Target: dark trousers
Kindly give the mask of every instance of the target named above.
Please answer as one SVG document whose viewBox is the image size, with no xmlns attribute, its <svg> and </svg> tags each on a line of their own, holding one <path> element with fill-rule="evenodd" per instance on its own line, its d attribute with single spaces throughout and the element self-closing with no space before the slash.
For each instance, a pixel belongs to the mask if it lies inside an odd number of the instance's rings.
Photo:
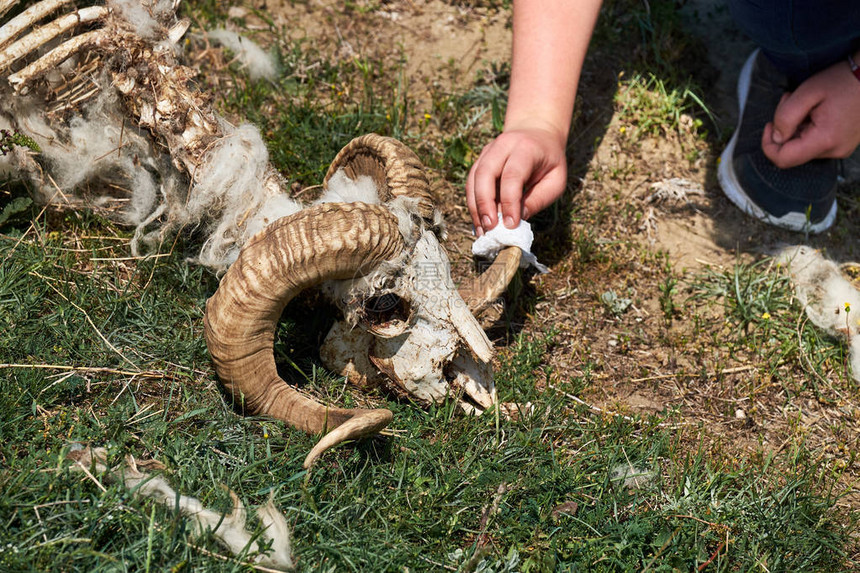
<svg viewBox="0 0 860 573">
<path fill-rule="evenodd" d="M 815 73 L 847 57 L 849 53 L 860 48 L 860 0 L 727 0 L 730 10 L 739 27 L 755 42 L 778 69 L 787 75 L 792 83 L 796 85 Z"/>
</svg>

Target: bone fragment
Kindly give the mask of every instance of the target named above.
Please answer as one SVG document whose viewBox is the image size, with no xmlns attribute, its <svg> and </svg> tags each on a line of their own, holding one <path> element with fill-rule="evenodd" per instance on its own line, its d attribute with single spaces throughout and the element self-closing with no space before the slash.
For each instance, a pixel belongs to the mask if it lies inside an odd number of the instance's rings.
<svg viewBox="0 0 860 573">
<path fill-rule="evenodd" d="M 72 0 L 43 0 L 43 1 L 33 5 L 8 22 L 0 28 L 0 48 L 4 47 L 22 31 L 55 11 L 60 7 L 70 2 Z M 0 17 L 8 9 L 0 6 Z M 9 1 L 9 7 L 13 4 L 15 0 Z"/>
<path fill-rule="evenodd" d="M 60 17 L 50 23 L 36 29 L 0 52 L 0 69 L 6 68 L 19 59 L 31 53 L 79 24 L 91 22 L 104 18 L 110 11 L 107 7 L 94 6 L 82 9 Z"/>
<path fill-rule="evenodd" d="M 16 90 L 20 90 L 30 81 L 60 64 L 68 58 L 88 47 L 98 43 L 106 37 L 107 33 L 103 30 L 94 30 L 75 37 L 61 44 L 34 62 L 15 73 L 8 76 L 8 81 Z"/>
<path fill-rule="evenodd" d="M 140 462 L 128 455 L 123 465 L 115 469 L 107 468 L 107 451 L 103 448 L 87 448 L 70 451 L 69 458 L 75 461 L 74 469 L 87 472 L 91 467 L 100 473 L 105 473 L 108 478 L 121 483 L 137 497 L 149 498 L 167 507 L 177 507 L 184 514 L 193 519 L 195 535 L 203 535 L 209 530 L 236 556 L 246 551 L 258 554 L 254 562 L 283 571 L 294 570 L 289 527 L 281 512 L 276 509 L 272 500 L 257 509 L 257 514 L 265 529 L 260 538 L 271 543 L 271 549 L 264 553 L 252 532 L 247 529 L 247 511 L 237 495 L 226 487 L 234 504 L 233 511 L 226 515 L 205 508 L 197 498 L 178 494 L 163 477 L 140 470 L 145 466 L 164 470 L 163 464 L 154 460 Z"/>
<path fill-rule="evenodd" d="M 488 337 L 470 311 L 467 305 L 456 291 L 452 290 L 448 302 L 450 310 L 451 323 L 478 360 L 489 364 L 493 357 L 493 347 Z"/>
<path fill-rule="evenodd" d="M 477 361 L 471 356 L 460 351 L 451 362 L 452 371 L 456 374 L 451 386 L 462 388 L 469 399 L 481 406 L 475 413 L 480 413 L 485 409 L 492 407 L 495 401 L 492 387 L 487 387 L 487 380 L 492 380 L 493 375 L 491 366 L 489 362 Z"/>
<path fill-rule="evenodd" d="M 857 314 L 860 309 L 860 292 L 843 275 L 838 265 L 833 261 L 826 258 L 818 251 L 808 246 L 792 246 L 783 250 L 776 260 L 788 268 L 797 298 L 811 321 L 834 337 L 846 339 L 849 345 L 849 359 L 854 380 L 860 382 L 860 322 L 857 318 Z"/>
<path fill-rule="evenodd" d="M 186 18 L 181 20 L 171 28 L 168 32 L 168 39 L 171 44 L 177 44 L 181 39 L 190 26 L 190 20 Z"/>
</svg>

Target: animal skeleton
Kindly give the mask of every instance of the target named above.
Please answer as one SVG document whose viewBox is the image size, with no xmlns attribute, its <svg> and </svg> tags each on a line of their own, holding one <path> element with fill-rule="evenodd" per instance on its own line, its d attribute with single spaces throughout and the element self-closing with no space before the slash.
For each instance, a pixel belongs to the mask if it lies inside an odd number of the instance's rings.
<svg viewBox="0 0 860 573">
<path fill-rule="evenodd" d="M 207 304 L 204 320 L 207 344 L 224 387 L 242 411 L 275 417 L 309 433 L 328 432 L 306 457 L 306 468 L 325 450 L 341 442 L 376 432 L 392 420 L 391 411 L 330 408 L 303 396 L 278 377 L 273 356 L 274 328 L 287 302 L 303 289 L 320 286 L 340 306 L 346 318 L 330 331 L 320 355 L 329 368 L 362 386 L 382 384 L 427 404 L 454 396 L 467 411 L 480 412 L 496 403 L 491 368 L 492 346 L 473 315 L 502 293 L 519 265 L 520 249 L 505 250 L 490 269 L 458 293 L 451 279 L 448 259 L 439 243 L 440 215 L 433 204 L 425 172 L 417 156 L 397 141 L 370 134 L 356 139 L 337 155 L 323 183 L 328 191 L 317 204 L 304 208 L 288 198 L 281 177 L 266 159 L 240 162 L 251 166 L 238 174 L 220 172 L 223 154 L 245 154 L 264 146 L 256 131 L 248 126 L 233 128 L 213 111 L 207 97 L 188 86 L 195 72 L 179 63 L 177 46 L 189 23 L 175 17 L 175 4 L 161 0 L 146 5 L 127 0 L 108 0 L 106 5 L 75 10 L 39 27 L 35 25 L 65 6 L 71 0 L 41 0 L 0 27 L 0 72 L 11 88 L 2 88 L 2 119 L 26 132 L 22 114 L 50 133 L 45 143 L 72 139 L 79 109 L 94 109 L 117 124 L 129 117 L 145 135 L 126 135 L 145 165 L 116 164 L 111 177 L 124 177 L 130 187 L 142 173 L 157 172 L 146 185 L 159 188 L 161 204 L 153 200 L 139 208 L 136 239 L 161 239 L 186 225 L 208 224 L 211 232 L 198 261 L 220 272 L 229 266 L 219 288 Z M 40 164 L 31 154 L 18 153 L 17 166 L 50 200 L 50 163 Z M 360 194 L 361 202 L 341 202 L 350 190 L 369 186 L 373 192 Z M 15 4 L 15 0 L 0 0 L 0 18 Z M 47 100 L 55 107 L 33 114 L 31 108 Z M 73 188 L 57 191 L 70 203 Z M 167 157 L 160 155 L 153 141 L 167 150 Z M 82 27 L 93 28 L 65 39 Z M 123 145 L 121 129 L 116 157 Z"/>
</svg>

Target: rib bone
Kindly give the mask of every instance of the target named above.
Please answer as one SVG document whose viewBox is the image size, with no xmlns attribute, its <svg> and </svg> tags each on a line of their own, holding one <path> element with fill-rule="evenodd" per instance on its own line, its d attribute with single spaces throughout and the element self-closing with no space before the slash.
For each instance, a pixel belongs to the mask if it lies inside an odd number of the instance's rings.
<svg viewBox="0 0 860 573">
<path fill-rule="evenodd" d="M 8 22 L 0 28 L 0 47 L 4 47 L 22 31 L 55 11 L 60 7 L 70 2 L 72 0 L 43 0 L 43 1 L 33 5 Z M 0 6 L 0 17 L 5 10 Z M 10 0 L 9 6 L 11 7 L 15 0 Z"/>
<path fill-rule="evenodd" d="M 4 69 L 23 57 L 31 53 L 79 24 L 91 22 L 104 18 L 110 11 L 107 7 L 93 6 L 67 14 L 35 30 L 9 46 L 0 53 L 0 69 Z"/>
<path fill-rule="evenodd" d="M 96 44 L 105 38 L 106 34 L 105 30 L 94 30 L 74 37 L 58 46 L 34 62 L 15 73 L 8 76 L 8 82 L 18 91 L 30 81 L 43 74 L 85 48 Z"/>
<path fill-rule="evenodd" d="M 0 17 L 4 16 L 18 0 L 0 0 Z"/>
</svg>

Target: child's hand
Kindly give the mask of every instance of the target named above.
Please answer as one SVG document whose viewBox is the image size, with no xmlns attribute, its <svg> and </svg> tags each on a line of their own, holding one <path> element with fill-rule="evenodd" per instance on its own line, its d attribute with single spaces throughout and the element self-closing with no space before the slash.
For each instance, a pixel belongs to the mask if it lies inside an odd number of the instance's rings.
<svg viewBox="0 0 860 573">
<path fill-rule="evenodd" d="M 860 83 L 851 72 L 847 62 L 840 62 L 808 78 L 794 92 L 784 95 L 775 112 L 774 120 L 765 126 L 762 141 L 762 148 L 765 154 L 776 165 L 781 168 L 793 167 L 818 158 L 843 158 L 849 156 L 860 143 Z"/>
<path fill-rule="evenodd" d="M 565 150 L 567 134 L 540 128 L 507 130 L 485 147 L 471 169 L 466 185 L 467 201 L 477 236 L 495 227 L 500 206 L 506 228 L 512 228 L 518 225 L 521 218 L 527 218 L 548 206 L 561 196 L 566 187 L 567 169 Z"/>
</svg>

